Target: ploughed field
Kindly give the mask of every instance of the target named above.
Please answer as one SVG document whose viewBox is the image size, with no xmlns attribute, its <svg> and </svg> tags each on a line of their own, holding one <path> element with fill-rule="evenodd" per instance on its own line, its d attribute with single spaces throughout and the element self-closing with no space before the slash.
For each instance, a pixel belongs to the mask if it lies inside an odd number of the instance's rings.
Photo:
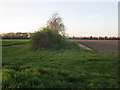
<svg viewBox="0 0 120 90">
<path fill-rule="evenodd" d="M 77 42 L 87 47 L 96 51 L 108 53 L 117 54 L 118 52 L 118 40 L 74 40 Z"/>
</svg>

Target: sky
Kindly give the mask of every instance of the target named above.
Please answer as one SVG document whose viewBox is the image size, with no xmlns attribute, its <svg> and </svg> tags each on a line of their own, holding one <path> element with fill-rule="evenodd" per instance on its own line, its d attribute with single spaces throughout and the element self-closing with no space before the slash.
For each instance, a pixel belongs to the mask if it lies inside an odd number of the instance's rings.
<svg viewBox="0 0 120 90">
<path fill-rule="evenodd" d="M 54 13 L 58 13 L 60 17 L 61 17 L 66 28 L 66 33 L 70 36 L 118 36 L 118 2 L 114 0 L 114 2 L 111 0 L 109 2 L 106 0 L 102 1 L 104 2 L 99 2 L 94 0 L 91 2 L 86 1 L 88 0 L 84 0 L 87 2 L 78 2 L 77 0 L 65 2 L 57 2 L 54 0 L 51 1 L 53 2 L 48 2 L 47 0 L 40 2 L 40 0 L 19 0 L 19 2 L 16 1 L 18 0 L 2 0 L 4 1 L 0 1 L 0 33 L 17 32 L 32 32 L 36 31 L 40 28 L 46 25 L 46 23 Z"/>
</svg>

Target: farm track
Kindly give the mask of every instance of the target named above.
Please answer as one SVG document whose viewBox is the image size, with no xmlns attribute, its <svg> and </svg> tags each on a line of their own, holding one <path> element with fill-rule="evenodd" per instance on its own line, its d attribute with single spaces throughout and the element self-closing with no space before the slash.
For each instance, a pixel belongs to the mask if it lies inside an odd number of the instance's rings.
<svg viewBox="0 0 120 90">
<path fill-rule="evenodd" d="M 26 43 L 23 43 L 19 44 L 14 44 L 4 45 L 0 45 L 1 46 L 15 46 L 24 45 Z"/>
<path fill-rule="evenodd" d="M 118 54 L 118 40 L 74 40 L 74 41 L 79 43 L 93 50 L 100 52 L 109 53 L 114 54 Z"/>
</svg>

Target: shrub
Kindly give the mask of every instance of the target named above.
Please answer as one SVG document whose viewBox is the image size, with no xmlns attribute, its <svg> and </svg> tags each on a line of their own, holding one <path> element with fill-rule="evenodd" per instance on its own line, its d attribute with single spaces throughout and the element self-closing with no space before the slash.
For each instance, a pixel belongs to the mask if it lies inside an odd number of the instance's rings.
<svg viewBox="0 0 120 90">
<path fill-rule="evenodd" d="M 54 48 L 59 47 L 62 43 L 64 39 L 61 35 L 53 30 L 50 29 L 45 27 L 46 28 L 43 28 L 40 30 L 34 33 L 31 38 L 31 46 L 32 44 L 31 48 L 36 50 L 37 49 L 43 49 Z"/>
</svg>

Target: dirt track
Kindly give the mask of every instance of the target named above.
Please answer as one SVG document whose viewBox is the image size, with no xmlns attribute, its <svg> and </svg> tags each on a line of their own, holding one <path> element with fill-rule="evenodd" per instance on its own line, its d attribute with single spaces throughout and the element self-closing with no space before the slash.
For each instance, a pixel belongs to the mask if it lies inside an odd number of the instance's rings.
<svg viewBox="0 0 120 90">
<path fill-rule="evenodd" d="M 73 40 L 77 42 L 78 42 L 83 45 L 94 50 L 101 52 L 109 53 L 116 54 L 118 53 L 118 40 Z"/>
</svg>

